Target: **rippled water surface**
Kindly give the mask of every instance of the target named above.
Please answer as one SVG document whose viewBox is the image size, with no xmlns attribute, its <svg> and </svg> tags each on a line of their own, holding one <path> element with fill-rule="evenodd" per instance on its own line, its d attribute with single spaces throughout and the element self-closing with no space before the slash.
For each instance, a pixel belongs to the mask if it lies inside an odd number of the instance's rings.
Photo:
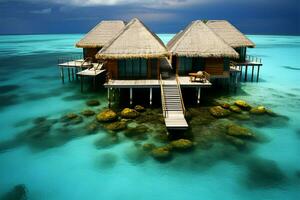
<svg viewBox="0 0 300 200">
<path fill-rule="evenodd" d="M 243 99 L 254 105 L 264 105 L 281 116 L 271 118 L 255 117 L 249 121 L 234 121 L 253 130 L 259 140 L 247 143 L 247 149 L 240 149 L 227 142 L 223 142 L 216 131 L 220 131 L 220 126 L 225 120 L 215 120 L 208 114 L 205 103 L 198 107 L 191 108 L 192 117 L 189 121 L 192 127 L 191 134 L 196 146 L 192 152 L 175 152 L 172 159 L 165 162 L 158 162 L 141 149 L 141 145 L 152 140 L 161 126 L 160 121 L 154 118 L 146 138 L 127 138 L 121 133 L 110 133 L 101 127 L 91 134 L 89 127 L 93 123 L 94 117 L 81 117 L 78 124 L 67 124 L 60 118 L 68 113 L 79 113 L 88 107 L 85 102 L 90 99 L 97 99 L 101 102 L 100 106 L 89 108 L 97 112 L 107 106 L 106 90 L 100 88 L 95 93 L 85 83 L 85 92 L 81 94 L 79 82 L 61 84 L 57 63 L 57 57 L 64 56 L 80 55 L 81 51 L 73 46 L 82 35 L 23 35 L 18 36 L 0 36 L 0 176 L 0 197 L 6 195 L 15 185 L 22 184 L 26 186 L 28 200 L 99 199 L 171 199 L 175 200 L 198 199 L 220 199 L 241 200 L 264 199 L 300 199 L 300 125 L 300 36 L 273 36 L 253 35 L 249 36 L 258 46 L 248 51 L 252 55 L 263 59 L 259 83 L 242 83 L 237 93 L 218 95 L 214 101 L 231 102 L 237 99 Z M 164 42 L 169 41 L 174 34 L 159 34 Z M 160 109 L 155 108 L 146 112 L 159 117 Z M 202 96 L 204 103 L 209 101 L 204 92 Z"/>
</svg>

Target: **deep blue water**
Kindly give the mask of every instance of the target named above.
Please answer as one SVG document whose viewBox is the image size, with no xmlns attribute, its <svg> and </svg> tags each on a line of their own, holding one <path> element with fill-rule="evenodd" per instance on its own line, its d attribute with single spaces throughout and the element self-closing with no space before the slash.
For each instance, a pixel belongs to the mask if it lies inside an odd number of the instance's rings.
<svg viewBox="0 0 300 200">
<path fill-rule="evenodd" d="M 46 116 L 51 119 L 56 119 L 66 113 L 80 111 L 87 107 L 85 103 L 85 99 L 96 98 L 101 101 L 100 109 L 107 106 L 105 91 L 80 93 L 80 87 L 78 83 L 61 84 L 57 67 L 57 58 L 82 53 L 73 45 L 82 35 L 23 35 L 18 36 L 0 36 L 0 118 L 1 122 L 0 141 L 0 196 L 18 184 L 25 184 L 28 191 L 28 200 L 93 199 L 170 199 L 176 200 L 203 199 L 228 199 L 232 200 L 277 199 L 300 199 L 300 125 L 300 36 L 276 36 L 250 35 L 249 37 L 256 43 L 257 47 L 248 51 L 251 55 L 261 57 L 264 64 L 261 71 L 259 83 L 242 83 L 238 93 L 230 97 L 226 96 L 218 98 L 225 100 L 243 99 L 255 105 L 264 105 L 286 117 L 284 121 L 278 120 L 266 126 L 247 125 L 263 136 L 266 142 L 255 144 L 252 151 L 239 153 L 229 151 L 226 147 L 216 144 L 216 148 L 206 151 L 198 149 L 187 155 L 179 155 L 170 162 L 164 163 L 136 154 L 133 141 L 124 140 L 117 145 L 103 149 L 95 148 L 94 141 L 105 134 L 103 130 L 93 135 L 87 135 L 57 142 L 50 139 L 42 143 L 16 142 L 15 138 L 26 131 L 36 131 L 31 128 L 36 117 Z M 63 134 L 65 128 L 55 124 L 53 134 Z M 167 42 L 174 34 L 159 34 L 163 41 Z M 83 131 L 74 127 L 73 132 Z"/>
</svg>

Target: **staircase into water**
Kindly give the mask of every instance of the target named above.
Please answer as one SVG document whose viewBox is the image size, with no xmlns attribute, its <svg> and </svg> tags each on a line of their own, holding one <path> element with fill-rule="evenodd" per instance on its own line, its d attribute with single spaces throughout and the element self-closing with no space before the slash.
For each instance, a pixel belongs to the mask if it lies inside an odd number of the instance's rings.
<svg viewBox="0 0 300 200">
<path fill-rule="evenodd" d="M 188 125 L 185 118 L 185 110 L 184 103 L 182 97 L 180 85 L 179 81 L 177 75 L 175 79 L 162 80 L 164 79 L 160 78 L 161 96 L 162 105 L 163 113 L 164 118 L 167 129 L 171 129 L 175 130 L 182 129 L 187 129 Z"/>
</svg>

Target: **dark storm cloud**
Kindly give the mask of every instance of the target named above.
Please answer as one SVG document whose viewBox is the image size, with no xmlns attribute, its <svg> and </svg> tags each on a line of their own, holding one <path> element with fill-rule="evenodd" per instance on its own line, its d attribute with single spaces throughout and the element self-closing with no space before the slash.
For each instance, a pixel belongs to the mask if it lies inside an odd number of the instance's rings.
<svg viewBox="0 0 300 200">
<path fill-rule="evenodd" d="M 289 0 L 285 1 L 277 0 L 254 0 L 250 1 L 242 0 L 183 0 L 118 0 L 88 0 L 84 1 L 76 0 L 42 0 L 15 0 L 11 1 L 5 0 L 0 0 L 0 24 L 1 22 L 0 34 L 20 34 L 43 33 L 82 33 L 86 32 L 101 20 L 106 19 L 120 19 L 129 20 L 133 17 L 140 17 L 153 31 L 161 33 L 173 33 L 183 28 L 192 20 L 199 19 L 226 19 L 230 21 L 244 32 L 251 34 L 285 34 L 300 35 L 300 6 L 298 0 Z"/>
</svg>

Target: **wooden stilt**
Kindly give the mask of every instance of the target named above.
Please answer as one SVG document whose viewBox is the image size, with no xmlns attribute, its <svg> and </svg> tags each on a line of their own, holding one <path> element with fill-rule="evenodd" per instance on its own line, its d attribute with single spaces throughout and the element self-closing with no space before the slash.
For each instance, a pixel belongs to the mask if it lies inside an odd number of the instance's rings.
<svg viewBox="0 0 300 200">
<path fill-rule="evenodd" d="M 254 69 L 254 65 L 252 65 L 252 71 L 251 78 L 251 82 L 253 82 Z"/>
<path fill-rule="evenodd" d="M 133 102 L 132 101 L 132 88 L 130 88 L 130 104 L 131 106 Z"/>
<path fill-rule="evenodd" d="M 68 66 L 68 75 L 69 83 L 71 81 L 70 74 L 70 68 Z"/>
<path fill-rule="evenodd" d="M 81 92 L 83 92 L 83 76 L 80 76 L 81 86 Z"/>
<path fill-rule="evenodd" d="M 74 68 L 71 69 L 72 75 L 72 82 L 74 79 Z"/>
<path fill-rule="evenodd" d="M 234 85 L 235 90 L 234 88 L 235 93 L 237 91 L 238 83 L 238 76 L 236 72 L 235 76 Z"/>
<path fill-rule="evenodd" d="M 201 92 L 201 88 L 199 86 L 198 88 L 197 101 L 198 105 L 200 102 Z"/>
<path fill-rule="evenodd" d="M 241 65 L 240 67 L 240 82 L 242 79 L 242 69 L 243 69 Z"/>
<path fill-rule="evenodd" d="M 75 72 L 76 80 L 78 80 L 78 74 L 77 76 L 78 70 L 77 66 L 75 69 Z"/>
<path fill-rule="evenodd" d="M 64 85 L 64 69 L 65 68 L 61 67 L 61 76 L 62 82 Z"/>
<path fill-rule="evenodd" d="M 110 96 L 110 88 L 107 88 L 107 92 L 108 104 L 109 109 L 111 107 Z"/>
<path fill-rule="evenodd" d="M 246 65 L 245 68 L 245 76 L 244 80 L 246 83 L 247 79 L 248 74 L 247 73 L 248 69 L 248 65 Z"/>
<path fill-rule="evenodd" d="M 95 91 L 96 87 L 96 77 L 94 75 L 93 80 L 93 88 Z"/>
<path fill-rule="evenodd" d="M 258 64 L 257 75 L 257 80 L 256 80 L 258 83 L 259 78 L 260 66 Z"/>
<path fill-rule="evenodd" d="M 150 88 L 150 102 L 149 102 L 151 106 L 152 104 L 152 88 Z"/>
</svg>

